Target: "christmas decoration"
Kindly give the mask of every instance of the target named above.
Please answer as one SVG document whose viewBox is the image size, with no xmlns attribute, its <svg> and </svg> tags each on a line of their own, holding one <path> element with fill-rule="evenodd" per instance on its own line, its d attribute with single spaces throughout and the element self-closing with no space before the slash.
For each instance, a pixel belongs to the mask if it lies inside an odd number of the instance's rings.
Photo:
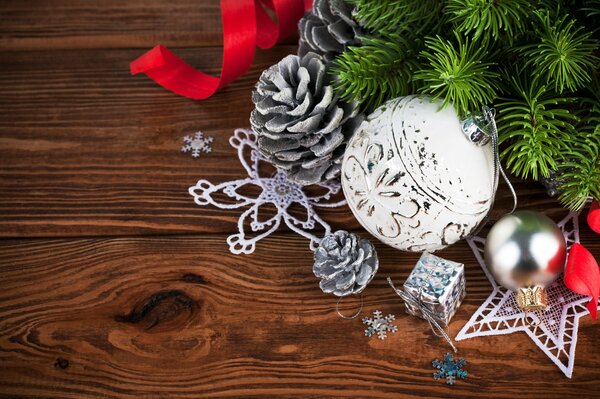
<svg viewBox="0 0 600 399">
<path fill-rule="evenodd" d="M 530 311 L 543 310 L 547 304 L 547 295 L 544 289 L 559 277 L 565 266 L 567 247 L 565 240 L 558 226 L 548 217 L 538 212 L 528 211 L 518 211 L 505 216 L 495 223 L 488 234 L 485 246 L 485 261 L 497 281 L 507 288 L 517 293 L 517 303 L 526 313 Z"/>
<path fill-rule="evenodd" d="M 600 271 L 598 263 L 592 254 L 579 242 L 575 242 L 570 248 L 568 256 L 563 279 L 566 286 L 574 292 L 583 295 L 589 295 L 590 297 L 587 307 L 594 320 L 597 318 L 597 309 L 596 305 L 600 296 Z M 588 214 L 587 221 L 590 228 L 600 234 L 600 217 L 599 213 L 600 209 L 599 205 L 597 201 L 592 201 L 591 209 Z"/>
<path fill-rule="evenodd" d="M 354 104 L 339 102 L 333 93 L 323 60 L 313 52 L 301 57 L 293 55 L 288 56 L 262 73 L 252 97 L 256 107 L 251 116 L 250 121 L 254 131 L 259 135 L 258 146 L 262 154 L 279 169 L 286 171 L 288 178 L 304 185 L 312 184 L 335 178 L 340 174 L 341 163 L 346 143 L 361 120 L 357 113 Z"/>
<path fill-rule="evenodd" d="M 362 31 L 358 23 L 353 18 L 351 5 L 343 0 L 314 0 L 313 7 L 299 22 L 299 32 L 300 36 L 298 53 L 301 57 L 309 52 L 313 52 L 323 56 L 326 62 L 332 61 L 335 56 L 343 52 L 351 45 L 360 45 L 360 38 Z"/>
<path fill-rule="evenodd" d="M 184 136 L 184 144 L 181 148 L 181 152 L 190 152 L 193 158 L 199 157 L 201 152 L 208 153 L 212 152 L 211 144 L 214 140 L 214 138 L 209 136 L 205 137 L 201 131 L 197 131 L 193 136 Z"/>
<path fill-rule="evenodd" d="M 436 359 L 432 362 L 433 367 L 439 370 L 435 372 L 434 371 L 433 376 L 435 380 L 445 379 L 447 384 L 452 385 L 456 382 L 456 378 L 465 379 L 469 374 L 461 368 L 467 364 L 466 360 L 462 359 L 454 361 L 453 355 L 450 353 L 445 353 L 443 361 Z"/>
<path fill-rule="evenodd" d="M 443 326 L 447 326 L 450 320 L 455 314 L 466 294 L 465 286 L 464 265 L 459 263 L 447 260 L 425 252 L 420 258 L 403 285 L 403 292 L 417 300 L 416 305 L 414 300 L 405 301 L 406 312 L 412 315 L 424 318 L 423 307 L 427 308 L 435 320 Z"/>
<path fill-rule="evenodd" d="M 214 185 L 206 180 L 200 180 L 193 186 L 189 188 L 189 192 L 194 198 L 195 203 L 201 206 L 212 205 L 221 209 L 235 209 L 249 207 L 241 214 L 238 224 L 239 232 L 226 238 L 232 254 L 249 254 L 254 252 L 257 242 L 266 237 L 278 229 L 282 222 L 295 232 L 309 239 L 311 249 L 315 249 L 320 240 L 311 230 L 324 229 L 326 235 L 331 232 L 330 226 L 320 218 L 314 209 L 321 207 L 331 208 L 344 205 L 346 201 L 332 201 L 333 196 L 340 191 L 339 185 L 329 182 L 319 185 L 325 192 L 319 195 L 311 196 L 304 192 L 301 186 L 287 179 L 285 173 L 279 171 L 273 176 L 263 177 L 260 171 L 259 163 L 267 163 L 258 150 L 256 142 L 257 138 L 256 134 L 250 130 L 236 129 L 229 142 L 237 150 L 240 161 L 249 177 Z M 305 210 L 306 216 L 300 217 L 291 215 L 287 210 L 294 204 Z M 266 210 L 268 217 L 261 217 L 261 206 L 271 204 L 278 212 L 274 215 L 269 215 L 270 210 Z M 259 187 L 261 191 L 257 198 L 243 193 L 244 187 Z M 248 223 L 255 236 L 251 236 L 247 231 Z M 226 201 L 218 200 L 224 196 Z"/>
<path fill-rule="evenodd" d="M 548 196 L 552 197 L 556 197 L 560 192 L 561 187 L 563 186 L 566 181 L 564 178 L 560 178 L 557 172 L 552 169 L 547 177 L 540 177 L 540 181 L 546 189 Z"/>
<path fill-rule="evenodd" d="M 483 258 L 485 240 L 480 237 L 466 239 L 493 289 L 490 295 L 456 336 L 457 341 L 481 336 L 498 335 L 504 335 L 519 331 L 525 332 L 532 340 L 560 369 L 568 378 L 572 376 L 575 358 L 579 321 L 581 317 L 590 314 L 585 304 L 589 302 L 589 297 L 575 293 L 567 288 L 559 277 L 547 290 L 548 300 L 548 305 L 543 312 L 531 313 L 530 317 L 537 323 L 526 322 L 524 311 L 517 305 L 516 293 L 497 284 L 489 271 Z M 572 212 L 557 224 L 562 231 L 569 246 L 574 243 L 579 242 L 579 212 Z"/>
<path fill-rule="evenodd" d="M 387 336 L 387 332 L 391 332 L 394 333 L 398 331 L 398 327 L 392 324 L 395 319 L 394 315 L 390 314 L 384 317 L 381 311 L 377 310 L 373 312 L 373 318 L 364 317 L 361 322 L 369 327 L 365 331 L 365 336 L 370 337 L 376 334 L 380 340 L 384 340 Z"/>
<path fill-rule="evenodd" d="M 409 251 L 434 251 L 445 247 L 469 235 L 482 221 L 490 209 L 495 192 L 494 159 L 490 146 L 479 146 L 472 142 L 463 134 L 458 116 L 452 107 L 441 108 L 442 104 L 440 100 L 432 102 L 429 97 L 409 96 L 389 101 L 367 117 L 348 144 L 342 167 L 342 186 L 349 205 L 357 220 L 374 236 L 383 242 L 396 248 Z"/>
<path fill-rule="evenodd" d="M 338 297 L 361 293 L 374 276 L 377 271 L 379 264 L 376 250 L 369 241 L 347 231 L 339 230 L 333 233 L 324 236 L 314 254 L 313 273 L 321 280 L 320 285 L 321 290 L 326 293 L 332 293 Z"/>
<path fill-rule="evenodd" d="M 567 264 L 565 268 L 564 282 L 567 287 L 574 292 L 579 294 L 591 297 L 587 307 L 593 319 L 596 320 L 597 316 L 597 309 L 598 299 L 600 295 L 600 270 L 598 264 L 592 254 L 581 244 L 575 242 L 570 249 Z"/>
<path fill-rule="evenodd" d="M 501 156 L 508 169 L 519 177 L 538 179 L 549 178 L 560 183 L 556 188 L 560 203 L 573 210 L 581 209 L 589 197 L 600 199 L 600 58 L 597 53 L 600 45 L 600 11 L 599 2 L 531 2 L 526 0 L 498 1 L 432 0 L 382 1 L 352 0 L 353 15 L 363 29 L 359 45 L 349 46 L 347 50 L 335 57 L 330 69 L 335 78 L 333 87 L 343 101 L 357 101 L 364 112 L 370 112 L 386 102 L 400 96 L 421 93 L 443 101 L 444 106 L 454 106 L 461 119 L 484 106 L 496 108 Z"/>
</svg>

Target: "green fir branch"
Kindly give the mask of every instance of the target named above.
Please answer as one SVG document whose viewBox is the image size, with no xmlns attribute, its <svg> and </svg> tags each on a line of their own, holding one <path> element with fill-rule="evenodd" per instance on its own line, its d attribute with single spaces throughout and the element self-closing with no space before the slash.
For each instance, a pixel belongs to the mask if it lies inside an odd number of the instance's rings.
<svg viewBox="0 0 600 399">
<path fill-rule="evenodd" d="M 594 139 L 579 140 L 578 142 L 571 142 L 569 148 L 565 153 L 566 161 L 559 164 L 558 169 L 559 174 L 565 181 L 559 188 L 560 195 L 559 200 L 566 207 L 574 211 L 578 211 L 585 205 L 588 198 L 592 197 L 596 199 L 600 199 L 600 144 L 597 137 Z"/>
<path fill-rule="evenodd" d="M 371 31 L 373 35 L 378 35 L 385 36 L 391 33 L 396 34 L 400 29 L 411 30 L 414 35 L 417 30 L 422 32 L 426 30 L 430 32 L 435 30 L 435 25 L 438 26 L 443 23 L 442 18 L 436 17 L 442 15 L 443 1 L 436 0 L 349 0 L 347 1 L 355 7 L 354 16 L 356 20 L 360 21 L 363 26 Z M 432 15 L 437 16 L 432 19 Z"/>
<path fill-rule="evenodd" d="M 518 177 L 526 178 L 531 175 L 536 180 L 541 177 L 548 177 L 551 170 L 555 170 L 562 155 L 568 148 L 568 143 L 575 130 L 573 124 L 577 122 L 577 117 L 564 106 L 571 103 L 573 99 L 558 97 L 537 79 L 529 80 L 530 72 L 517 71 L 507 73 L 507 80 L 511 83 L 513 93 L 519 97 L 512 99 L 506 99 L 497 106 L 499 116 L 497 120 L 500 144 L 507 144 L 506 148 L 501 152 L 501 158 L 506 161 L 507 168 Z"/>
<path fill-rule="evenodd" d="M 522 54 L 527 60 L 527 65 L 533 66 L 533 77 L 541 76 L 545 78 L 546 83 L 554 82 L 554 88 L 558 93 L 562 93 L 566 90 L 575 91 L 583 87 L 591 81 L 591 73 L 598 64 L 598 58 L 593 54 L 599 44 L 597 40 L 593 39 L 590 33 L 586 33 L 581 26 L 576 27 L 576 20 L 568 19 L 566 15 L 557 19 L 551 17 L 549 11 L 537 11 L 536 14 L 541 25 L 539 32 L 540 43 L 526 45 L 521 48 Z"/>
<path fill-rule="evenodd" d="M 600 16 L 600 0 L 586 0 L 586 1 L 583 8 L 582 7 L 582 11 L 584 11 L 588 17 L 595 17 Z"/>
<path fill-rule="evenodd" d="M 335 59 L 330 71 L 335 77 L 333 84 L 336 94 L 344 101 L 357 101 L 360 105 L 362 110 L 372 110 L 389 99 L 413 93 L 412 71 L 417 68 L 416 57 L 413 48 L 409 42 L 403 38 L 394 36 L 385 38 L 369 37 L 363 39 L 363 45 L 359 47 L 351 47 Z"/>
<path fill-rule="evenodd" d="M 464 116 L 473 111 L 478 110 L 484 105 L 490 105 L 496 96 L 498 83 L 494 80 L 500 76 L 489 69 L 494 63 L 485 61 L 489 56 L 487 48 L 480 43 L 470 43 L 467 37 L 464 42 L 456 33 L 457 48 L 449 41 L 439 36 L 425 39 L 425 50 L 421 52 L 421 56 L 424 60 L 424 68 L 418 71 L 414 75 L 415 80 L 419 81 L 420 86 L 418 92 L 427 94 L 431 94 L 434 99 L 444 97 L 443 107 L 451 103 L 458 112 L 460 116 Z"/>
<path fill-rule="evenodd" d="M 472 34 L 473 41 L 481 38 L 485 41 L 494 40 L 498 40 L 501 32 L 505 32 L 509 42 L 513 39 L 516 34 L 524 31 L 526 27 L 526 23 L 532 11 L 531 0 L 498 0 L 494 1 L 486 0 L 446 0 L 446 12 L 451 14 L 450 21 L 454 23 L 457 31 L 467 34 Z"/>
<path fill-rule="evenodd" d="M 559 164 L 557 170 L 558 177 L 563 183 L 559 188 L 559 200 L 566 207 L 574 211 L 580 210 L 590 196 L 600 201 L 600 91 L 600 84 L 596 81 L 594 86 L 596 99 L 588 100 L 581 104 L 584 116 L 578 126 L 579 130 L 578 136 L 569 141 L 569 148 L 564 155 L 564 161 Z"/>
</svg>

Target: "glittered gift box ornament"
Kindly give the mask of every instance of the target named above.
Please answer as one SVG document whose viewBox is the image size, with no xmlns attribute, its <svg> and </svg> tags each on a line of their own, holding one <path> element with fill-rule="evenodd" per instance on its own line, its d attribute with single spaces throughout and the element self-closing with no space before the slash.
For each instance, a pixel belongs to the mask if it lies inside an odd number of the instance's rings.
<svg viewBox="0 0 600 399">
<path fill-rule="evenodd" d="M 407 313 L 424 318 L 421 306 L 430 310 L 433 317 L 440 325 L 447 326 L 450 320 L 456 312 L 466 294 L 464 268 L 463 264 L 447 260 L 426 252 L 422 255 L 403 286 L 405 292 L 416 299 L 415 304 L 411 301 L 404 301 Z M 416 304 L 420 303 L 421 307 Z"/>
</svg>

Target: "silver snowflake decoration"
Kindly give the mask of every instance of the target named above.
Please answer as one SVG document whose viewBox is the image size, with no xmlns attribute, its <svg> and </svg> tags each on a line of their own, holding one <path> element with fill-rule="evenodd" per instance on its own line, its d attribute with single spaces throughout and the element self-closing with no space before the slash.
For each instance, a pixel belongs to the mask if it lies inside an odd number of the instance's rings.
<svg viewBox="0 0 600 399">
<path fill-rule="evenodd" d="M 205 137 L 201 131 L 197 131 L 193 136 L 185 136 L 183 139 L 185 143 L 181 148 L 181 152 L 191 152 L 192 157 L 196 158 L 199 157 L 201 152 L 210 153 L 212 149 L 210 145 L 214 140 L 214 138 L 209 136 Z"/>
<path fill-rule="evenodd" d="M 445 378 L 447 384 L 453 385 L 457 378 L 464 379 L 467 377 L 468 373 L 461 368 L 467 363 L 465 359 L 461 359 L 454 361 L 452 353 L 446 353 L 444 357 L 443 361 L 436 359 L 432 362 L 433 367 L 439 370 L 435 372 L 434 371 L 433 376 L 435 380 L 439 380 Z"/>
<path fill-rule="evenodd" d="M 390 323 L 395 320 L 395 316 L 391 314 L 388 315 L 384 318 L 381 311 L 377 310 L 373 312 L 373 318 L 368 318 L 366 317 L 362 319 L 363 324 L 369 325 L 365 332 L 365 336 L 370 337 L 377 333 L 378 339 L 384 340 L 387 336 L 387 332 L 398 332 L 398 327 Z"/>
</svg>

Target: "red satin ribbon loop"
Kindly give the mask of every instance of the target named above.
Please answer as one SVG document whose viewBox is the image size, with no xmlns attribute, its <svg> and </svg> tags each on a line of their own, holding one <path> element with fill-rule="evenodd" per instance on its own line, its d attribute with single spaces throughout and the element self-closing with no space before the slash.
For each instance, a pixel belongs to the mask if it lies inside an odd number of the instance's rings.
<svg viewBox="0 0 600 399">
<path fill-rule="evenodd" d="M 278 41 L 296 30 L 298 21 L 306 10 L 312 6 L 312 0 L 220 0 L 224 40 L 222 70 L 219 78 L 207 74 L 190 66 L 161 44 L 130 63 L 130 70 L 132 74 L 144 73 L 160 85 L 180 95 L 197 100 L 208 98 L 218 90 L 246 72 L 252 63 L 257 46 L 264 49 L 272 47 Z M 269 15 L 267 9 L 272 10 L 277 20 L 276 24 Z"/>
<path fill-rule="evenodd" d="M 593 255 L 580 243 L 574 243 L 570 249 L 564 275 L 564 284 L 571 290 L 582 295 L 591 296 L 591 300 L 587 303 L 587 308 L 595 321 L 597 317 L 598 300 L 600 296 L 600 270 L 597 262 Z M 588 224 L 593 231 L 600 234 L 600 207 L 598 201 L 594 199 L 587 217 Z"/>
<path fill-rule="evenodd" d="M 564 278 L 565 285 L 571 290 L 582 295 L 591 296 L 591 300 L 588 302 L 587 307 L 594 320 L 596 320 L 597 316 L 598 299 L 600 295 L 600 271 L 597 263 L 593 255 L 582 245 L 578 243 L 574 243 L 570 249 L 567 264 L 565 269 Z"/>
</svg>

